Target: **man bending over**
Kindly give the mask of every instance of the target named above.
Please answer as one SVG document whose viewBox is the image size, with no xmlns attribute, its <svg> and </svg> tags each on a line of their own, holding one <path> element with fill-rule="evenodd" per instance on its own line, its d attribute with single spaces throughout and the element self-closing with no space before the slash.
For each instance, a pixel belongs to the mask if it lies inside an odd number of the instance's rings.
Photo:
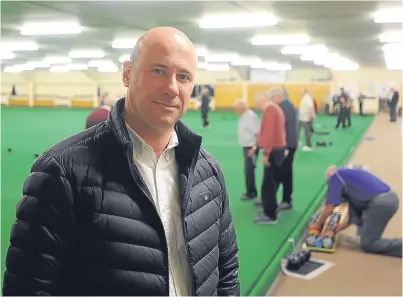
<svg viewBox="0 0 403 297">
<path fill-rule="evenodd" d="M 357 225 L 358 235 L 361 247 L 363 251 L 369 253 L 386 255 L 401 258 L 402 256 L 402 238 L 390 239 L 381 238 L 381 237 L 388 223 L 398 209 L 398 205 L 399 201 L 396 193 L 391 190 L 391 187 L 377 177 L 366 170 L 354 168 L 338 168 L 335 166 L 330 166 L 326 172 L 328 183 L 327 195 L 325 205 L 320 215 L 311 228 L 320 229 L 328 217 L 333 211 L 335 207 L 341 203 L 341 199 L 342 193 L 349 206 L 349 218 L 347 223 L 338 225 L 335 231 L 339 232 L 352 224 Z"/>
</svg>

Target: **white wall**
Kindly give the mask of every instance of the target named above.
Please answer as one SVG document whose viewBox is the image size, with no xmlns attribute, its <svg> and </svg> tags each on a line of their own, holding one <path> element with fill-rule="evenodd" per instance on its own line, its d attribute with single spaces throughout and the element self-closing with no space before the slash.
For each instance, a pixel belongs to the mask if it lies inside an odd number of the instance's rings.
<svg viewBox="0 0 403 297">
<path fill-rule="evenodd" d="M 126 91 L 122 83 L 122 77 L 121 73 L 105 73 L 86 71 L 82 72 L 58 73 L 51 73 L 47 71 L 30 71 L 19 74 L 1 72 L 1 90 L 2 94 L 10 94 L 13 85 L 15 85 L 18 96 L 27 96 L 31 95 L 35 99 L 52 96 L 69 97 L 75 96 L 84 97 L 90 100 L 89 98 L 97 97 L 97 90 L 99 86 L 102 93 L 106 92 L 115 94 L 122 97 Z M 335 91 L 339 90 L 339 85 L 348 86 L 355 86 L 356 91 L 370 92 L 368 90 L 375 90 L 377 95 L 380 87 L 394 83 L 399 90 L 402 91 L 402 73 L 399 71 L 390 71 L 379 68 L 372 68 L 362 69 L 355 71 L 330 71 L 326 69 L 298 69 L 286 72 L 285 83 L 310 83 L 320 81 L 331 81 Z M 199 71 L 196 78 L 196 84 L 211 84 L 229 81 L 238 82 L 244 81 L 245 73 L 238 70 L 230 70 L 232 71 L 214 72 Z"/>
</svg>

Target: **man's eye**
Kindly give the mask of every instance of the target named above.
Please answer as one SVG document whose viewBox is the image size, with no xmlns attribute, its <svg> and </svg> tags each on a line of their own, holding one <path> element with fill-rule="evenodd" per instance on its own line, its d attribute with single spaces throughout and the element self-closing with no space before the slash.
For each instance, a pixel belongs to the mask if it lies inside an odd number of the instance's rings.
<svg viewBox="0 0 403 297">
<path fill-rule="evenodd" d="M 163 74 L 163 70 L 159 69 L 154 69 L 153 71 L 158 75 L 162 75 Z"/>
<path fill-rule="evenodd" d="M 190 81 L 190 77 L 187 75 L 180 74 L 179 76 L 178 74 L 178 77 L 181 81 L 188 82 Z"/>
</svg>

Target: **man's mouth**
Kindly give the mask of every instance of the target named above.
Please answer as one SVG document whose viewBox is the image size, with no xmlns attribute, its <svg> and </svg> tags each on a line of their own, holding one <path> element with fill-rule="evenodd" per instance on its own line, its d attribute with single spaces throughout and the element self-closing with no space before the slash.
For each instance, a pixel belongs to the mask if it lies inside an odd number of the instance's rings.
<svg viewBox="0 0 403 297">
<path fill-rule="evenodd" d="M 177 108 L 177 106 L 163 103 L 154 101 L 155 104 L 167 107 L 168 108 Z"/>
</svg>

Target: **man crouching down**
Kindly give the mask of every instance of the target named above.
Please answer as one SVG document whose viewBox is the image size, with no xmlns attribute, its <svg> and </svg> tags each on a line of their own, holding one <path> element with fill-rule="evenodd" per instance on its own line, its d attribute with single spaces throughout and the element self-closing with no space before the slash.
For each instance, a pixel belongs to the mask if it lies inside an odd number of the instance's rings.
<svg viewBox="0 0 403 297">
<path fill-rule="evenodd" d="M 390 186 L 371 173 L 364 169 L 354 168 L 338 168 L 335 166 L 330 166 L 326 172 L 326 177 L 328 181 L 325 205 L 317 220 L 310 227 L 314 229 L 320 229 L 321 227 L 337 205 L 341 204 L 342 194 L 349 206 L 349 219 L 347 223 L 337 225 L 335 231 L 339 232 L 353 224 L 357 225 L 357 237 L 363 251 L 369 253 L 391 256 L 401 258 L 402 256 L 402 238 L 390 239 L 381 237 L 388 223 L 398 210 L 399 202 L 396 193 L 392 191 Z"/>
<path fill-rule="evenodd" d="M 201 137 L 195 134 L 179 120 L 186 112 L 194 84 L 198 61 L 196 49 L 186 35 L 174 28 L 155 28 L 145 33 L 138 41 L 129 61 L 124 62 L 123 81 L 128 96 L 119 100 L 111 109 L 107 121 L 61 141 L 47 150 L 35 163 L 23 189 L 23 197 L 17 207 L 17 219 L 11 230 L 11 243 L 7 254 L 2 295 L 32 296 L 36 295 L 93 296 L 224 296 L 241 294 L 238 276 L 238 247 L 229 207 L 229 201 L 223 174 L 216 160 L 201 147 Z"/>
</svg>

